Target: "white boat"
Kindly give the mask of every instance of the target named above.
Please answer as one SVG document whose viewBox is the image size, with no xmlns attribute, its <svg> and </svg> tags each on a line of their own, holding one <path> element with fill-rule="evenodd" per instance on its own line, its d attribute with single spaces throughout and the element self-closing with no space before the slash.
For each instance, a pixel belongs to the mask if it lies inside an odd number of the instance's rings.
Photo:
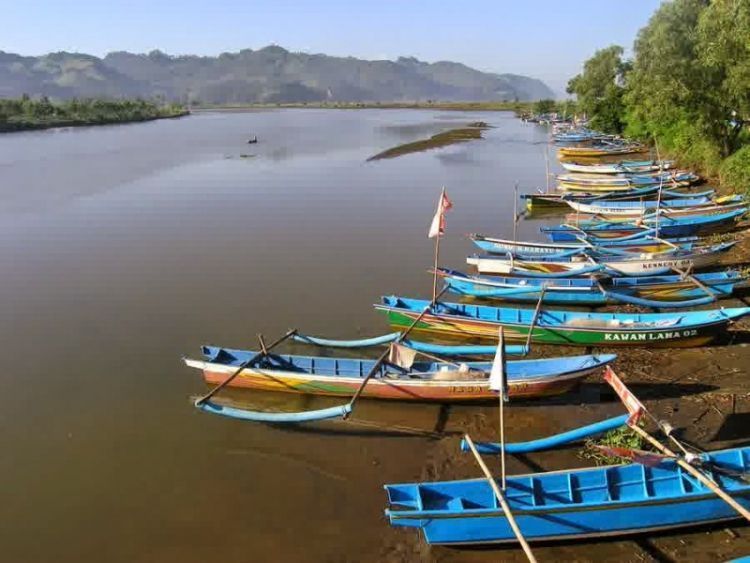
<svg viewBox="0 0 750 563">
<path fill-rule="evenodd" d="M 729 212 L 747 205 L 742 199 L 726 204 L 720 204 L 716 202 L 694 205 L 690 207 L 673 207 L 669 205 L 662 205 L 658 207 L 631 207 L 630 209 L 622 207 L 604 207 L 597 204 L 591 205 L 568 202 L 575 212 L 566 215 L 566 222 L 575 223 L 580 220 L 600 219 L 610 221 L 630 221 L 658 214 L 663 217 L 672 217 L 677 218 L 695 215 L 711 215 Z"/>
<path fill-rule="evenodd" d="M 467 257 L 467 263 L 475 267 L 480 274 L 513 275 L 535 277 L 568 277 L 598 273 L 605 273 L 617 276 L 642 276 L 661 275 L 707 267 L 717 262 L 721 255 L 734 246 L 734 241 L 685 251 L 676 250 L 672 253 L 662 253 L 657 255 L 646 253 L 636 257 L 593 258 L 585 253 L 573 256 L 566 260 L 547 259 L 531 260 L 522 260 L 496 255 L 475 255 Z"/>
<path fill-rule="evenodd" d="M 571 172 L 581 173 L 604 174 L 637 173 L 657 172 L 660 170 L 668 170 L 674 167 L 674 161 L 623 161 L 616 163 L 587 164 L 572 162 L 561 162 L 561 165 L 567 170 Z"/>
</svg>

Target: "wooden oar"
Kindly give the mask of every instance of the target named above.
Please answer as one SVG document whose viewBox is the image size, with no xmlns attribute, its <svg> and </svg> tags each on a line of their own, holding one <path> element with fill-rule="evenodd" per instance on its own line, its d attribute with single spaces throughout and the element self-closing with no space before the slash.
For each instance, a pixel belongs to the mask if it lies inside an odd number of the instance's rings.
<svg viewBox="0 0 750 563">
<path fill-rule="evenodd" d="M 249 365 L 254 363 L 267 355 L 269 351 L 296 333 L 298 329 L 292 329 L 272 343 L 270 346 L 266 347 L 261 336 L 260 338 L 262 350 L 244 362 L 241 363 L 236 370 L 226 379 L 195 402 L 196 406 L 203 404 L 225 387 L 234 379 Z"/>
<path fill-rule="evenodd" d="M 665 455 L 675 458 L 676 463 L 692 475 L 713 492 L 728 504 L 747 520 L 750 521 L 750 511 L 747 510 L 703 473 L 691 465 L 681 457 L 679 457 L 672 451 L 636 424 L 630 425 L 630 427 L 643 438 Z"/>
<path fill-rule="evenodd" d="M 378 358 L 356 391 L 349 403 L 350 410 L 342 417 L 346 420 L 350 415 L 355 403 L 362 393 L 366 385 L 369 381 L 376 373 L 389 355 L 390 351 L 389 346 Z M 430 303 L 415 319 L 411 324 L 395 341 L 395 343 L 401 343 L 411 331 L 421 320 L 424 316 L 435 304 L 440 296 L 447 291 L 448 286 L 445 286 L 434 298 Z"/>
<path fill-rule="evenodd" d="M 537 303 L 528 332 L 526 341 L 525 345 L 528 350 L 529 348 L 532 337 L 534 327 L 538 318 L 547 286 L 544 283 L 541 287 L 540 297 Z"/>
<path fill-rule="evenodd" d="M 477 450 L 470 436 L 466 434 L 464 439 L 478 463 L 501 506 L 511 528 L 524 551 L 528 559 L 532 563 L 536 563 L 536 559 L 524 537 L 512 513 L 505 497 Z"/>
<path fill-rule="evenodd" d="M 679 269 L 675 267 L 672 267 L 672 270 L 679 274 L 683 279 L 687 279 L 694 283 L 697 287 L 701 289 L 708 295 L 716 299 L 716 295 L 705 285 L 701 282 L 693 275 L 691 274 L 689 269 L 684 271 Z"/>
</svg>

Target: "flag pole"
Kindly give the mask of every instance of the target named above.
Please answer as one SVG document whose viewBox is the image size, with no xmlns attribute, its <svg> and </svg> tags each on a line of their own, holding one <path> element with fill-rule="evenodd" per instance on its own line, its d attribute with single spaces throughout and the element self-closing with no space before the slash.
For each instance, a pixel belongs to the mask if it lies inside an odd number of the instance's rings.
<svg viewBox="0 0 750 563">
<path fill-rule="evenodd" d="M 516 182 L 514 186 L 514 209 L 513 226 L 513 230 L 514 242 L 516 242 L 517 236 L 518 212 L 518 182 Z"/>
<path fill-rule="evenodd" d="M 506 371 L 504 351 L 504 336 L 503 327 L 499 326 L 498 352 L 503 354 L 501 363 L 503 387 L 498 393 L 499 401 L 499 427 L 501 450 L 501 487 L 504 492 L 506 489 L 506 474 L 505 451 L 504 418 L 504 405 L 506 392 L 505 385 Z"/>
<path fill-rule="evenodd" d="M 434 260 L 433 277 L 432 300 L 433 304 L 437 301 L 437 291 L 438 269 L 439 261 L 440 243 L 441 233 L 439 227 L 435 239 L 436 239 L 435 246 Z M 442 209 L 443 201 L 445 197 L 445 186 L 442 189 L 438 207 L 438 213 L 445 212 Z"/>
</svg>

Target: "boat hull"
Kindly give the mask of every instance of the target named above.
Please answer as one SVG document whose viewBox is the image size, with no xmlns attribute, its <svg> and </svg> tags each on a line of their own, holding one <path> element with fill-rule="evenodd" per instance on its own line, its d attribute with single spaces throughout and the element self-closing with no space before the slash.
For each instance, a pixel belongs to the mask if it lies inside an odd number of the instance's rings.
<svg viewBox="0 0 750 563">
<path fill-rule="evenodd" d="M 633 503 L 626 506 L 580 511 L 551 510 L 533 514 L 514 510 L 514 516 L 527 541 L 534 542 L 591 539 L 659 531 L 710 524 L 738 519 L 737 513 L 722 500 L 711 493 L 700 498 L 668 503 L 653 502 Z M 432 545 L 472 545 L 518 543 L 506 517 L 501 510 L 492 514 L 470 517 L 415 519 L 401 518 L 391 515 L 390 520 L 392 525 L 422 528 L 426 542 Z M 750 510 L 750 492 L 733 497 Z"/>
<path fill-rule="evenodd" d="M 702 251 L 674 254 L 665 253 L 661 256 L 644 259 L 625 259 L 599 258 L 598 264 L 602 267 L 602 271 L 615 275 L 630 276 L 645 276 L 672 273 L 676 270 L 686 271 L 703 268 L 714 264 L 733 246 L 729 244 Z M 562 274 L 572 276 L 590 274 L 592 266 L 592 261 L 519 260 L 490 255 L 488 256 L 472 256 L 467 258 L 467 264 L 472 265 L 482 274 L 519 275 L 529 274 L 554 275 Z"/>
<path fill-rule="evenodd" d="M 524 537 L 531 542 L 595 538 L 710 524 L 741 517 L 733 508 L 671 459 L 666 458 L 650 466 L 638 463 L 537 473 L 507 477 L 505 497 Z M 422 528 L 428 543 L 451 545 L 505 543 L 518 541 L 486 478 L 450 481 L 385 485 L 390 506 L 385 512 L 393 525 Z M 750 507 L 750 485 L 741 478 L 748 471 L 749 448 L 733 448 L 701 455 L 705 471 L 716 484 L 746 508 Z"/>
<path fill-rule="evenodd" d="M 580 346 L 624 347 L 635 346 L 660 347 L 694 347 L 706 345 L 716 338 L 726 323 L 718 322 L 714 324 L 689 329 L 633 330 L 625 331 L 587 328 L 558 328 L 534 327 L 531 339 L 532 343 Z M 530 327 L 509 323 L 503 323 L 475 320 L 448 319 L 426 313 L 413 330 L 438 335 L 448 335 L 497 341 L 498 326 L 503 325 L 505 339 L 512 341 L 526 341 Z M 389 324 L 397 329 L 403 329 L 410 326 L 419 314 L 396 311 L 387 311 Z"/>
<path fill-rule="evenodd" d="M 696 299 L 706 296 L 706 291 L 689 280 L 682 280 L 677 276 L 670 276 L 668 281 L 645 282 L 643 278 L 635 278 L 603 280 L 601 286 L 606 292 L 594 283 L 575 285 L 570 282 L 587 280 L 571 279 L 555 280 L 566 282 L 558 285 L 545 281 L 544 303 L 551 304 L 600 306 L 622 303 L 616 296 L 622 294 L 627 296 L 659 302 L 674 302 Z M 528 284 L 529 280 L 524 278 L 500 278 L 498 282 L 491 278 L 472 277 L 460 274 L 450 274 L 440 273 L 453 293 L 470 297 L 522 303 L 536 303 L 541 295 L 541 284 Z M 718 277 L 714 279 L 701 281 L 717 299 L 731 296 L 735 288 L 746 282 L 745 277 Z M 638 283 L 627 284 L 628 279 L 637 280 Z"/>
<path fill-rule="evenodd" d="M 459 402 L 497 400 L 497 392 L 490 390 L 488 379 L 429 381 L 375 378 L 369 381 L 360 395 L 367 398 L 427 402 Z M 362 378 L 339 378 L 303 375 L 298 373 L 263 370 L 250 368 L 243 370 L 228 386 L 266 391 L 299 393 L 324 396 L 351 397 L 361 385 Z M 520 381 L 509 381 L 509 395 L 511 399 L 529 399 L 565 393 L 577 385 L 582 379 L 600 370 L 602 365 L 592 365 L 555 377 L 543 377 Z M 202 370 L 205 382 L 214 385 L 221 384 L 235 371 L 237 367 L 190 360 L 188 365 Z"/>
</svg>

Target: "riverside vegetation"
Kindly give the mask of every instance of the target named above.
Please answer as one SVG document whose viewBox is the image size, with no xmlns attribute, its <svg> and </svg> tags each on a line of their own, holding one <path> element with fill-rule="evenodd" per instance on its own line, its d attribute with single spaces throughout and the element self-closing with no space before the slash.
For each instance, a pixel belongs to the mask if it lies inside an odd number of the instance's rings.
<svg viewBox="0 0 750 563">
<path fill-rule="evenodd" d="M 34 99 L 25 96 L 18 99 L 0 99 L 0 132 L 5 132 L 67 126 L 95 125 L 145 121 L 164 118 L 180 117 L 189 113 L 185 108 L 177 104 L 159 104 L 141 99 L 133 100 L 75 99 L 66 101 L 54 102 L 45 97 Z"/>
<path fill-rule="evenodd" d="M 747 126 L 750 121 L 750 2 L 742 0 L 674 0 L 662 4 L 635 39 L 632 59 L 625 59 L 623 47 L 615 45 L 599 50 L 585 63 L 583 72 L 570 80 L 567 91 L 577 96 L 579 110 L 588 114 L 592 128 L 652 142 L 666 154 L 678 156 L 682 165 L 697 169 L 705 175 L 719 178 L 723 186 L 750 192 L 750 136 Z"/>
</svg>

